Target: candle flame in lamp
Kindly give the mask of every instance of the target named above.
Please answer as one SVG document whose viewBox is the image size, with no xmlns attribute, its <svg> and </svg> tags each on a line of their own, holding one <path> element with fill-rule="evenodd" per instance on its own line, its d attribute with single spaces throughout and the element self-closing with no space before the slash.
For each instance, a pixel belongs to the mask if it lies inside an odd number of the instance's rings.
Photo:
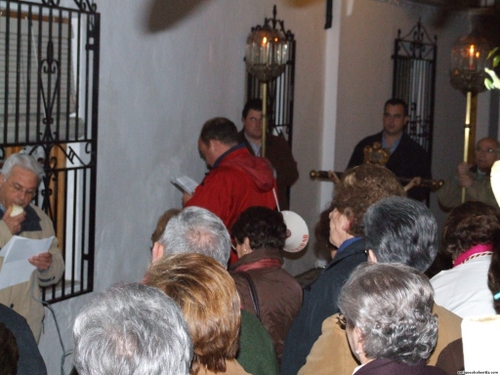
<svg viewBox="0 0 500 375">
<path fill-rule="evenodd" d="M 262 42 L 263 47 L 265 45 L 266 45 L 268 41 L 267 37 L 263 37 Z"/>
<path fill-rule="evenodd" d="M 474 53 L 475 49 L 474 45 L 471 45 L 469 49 L 469 68 L 470 70 L 474 70 Z"/>
<path fill-rule="evenodd" d="M 498 204 L 500 205 L 500 161 L 496 161 L 493 165 L 491 169 L 490 176 L 490 181 L 495 198 Z"/>
</svg>

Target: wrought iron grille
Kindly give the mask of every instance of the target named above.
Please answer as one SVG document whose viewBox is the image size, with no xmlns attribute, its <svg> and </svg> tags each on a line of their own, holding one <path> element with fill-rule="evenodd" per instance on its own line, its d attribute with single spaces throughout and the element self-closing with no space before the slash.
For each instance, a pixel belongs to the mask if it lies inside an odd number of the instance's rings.
<svg viewBox="0 0 500 375">
<path fill-rule="evenodd" d="M 432 155 L 432 147 L 434 116 L 435 83 L 436 75 L 437 36 L 431 39 L 419 20 L 407 35 L 401 37 L 401 29 L 398 30 L 398 37 L 395 41 L 394 53 L 393 57 L 394 63 L 392 97 L 403 99 L 408 103 L 409 111 L 409 120 L 406 132 L 428 152 L 430 159 Z"/>
<path fill-rule="evenodd" d="M 289 59 L 286 64 L 284 73 L 272 81 L 268 82 L 267 89 L 267 106 L 268 125 L 269 131 L 286 139 L 291 147 L 292 143 L 294 86 L 296 42 L 294 38 L 294 34 L 289 30 L 285 30 L 283 20 L 276 19 L 277 12 L 275 5 L 273 8 L 273 18 L 265 18 L 264 25 L 269 25 L 272 29 L 282 31 L 286 38 L 288 46 L 289 55 Z M 252 75 L 247 72 L 247 86 L 246 93 L 247 99 L 258 98 L 262 98 L 262 91 L 260 81 Z M 261 28 L 261 24 L 251 28 L 252 32 Z"/>
<path fill-rule="evenodd" d="M 100 14 L 96 12 L 96 6 L 88 0 L 74 0 L 75 9 L 59 7 L 60 0 L 42 0 L 42 4 L 25 1 L 0 0 L 0 90 L 0 155 L 2 159 L 15 152 L 21 151 L 32 154 L 43 164 L 45 174 L 33 203 L 41 207 L 51 219 L 66 263 L 65 273 L 60 284 L 43 289 L 43 298 L 48 302 L 58 302 L 93 290 L 95 221 L 99 58 L 100 30 Z"/>
</svg>

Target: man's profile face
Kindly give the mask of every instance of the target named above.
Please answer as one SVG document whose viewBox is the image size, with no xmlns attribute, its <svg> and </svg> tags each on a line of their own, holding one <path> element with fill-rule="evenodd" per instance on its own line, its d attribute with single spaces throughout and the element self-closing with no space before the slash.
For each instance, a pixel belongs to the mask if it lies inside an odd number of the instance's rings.
<svg viewBox="0 0 500 375">
<path fill-rule="evenodd" d="M 476 164 L 479 169 L 484 172 L 490 169 L 494 163 L 498 159 L 497 148 L 497 144 L 494 140 L 488 139 L 484 139 L 479 141 L 475 149 L 475 158 Z"/>
<path fill-rule="evenodd" d="M 4 175 L 0 173 L 0 203 L 7 209 L 13 204 L 25 207 L 30 203 L 37 190 L 39 180 L 37 175 L 31 171 L 22 168 L 17 166 L 14 166 L 9 177 L 6 179 Z"/>
<path fill-rule="evenodd" d="M 402 134 L 404 126 L 407 124 L 408 118 L 404 113 L 404 106 L 399 104 L 395 105 L 387 104 L 384 111 L 383 118 L 383 124 L 384 130 L 388 135 L 393 136 L 398 136 Z"/>
<path fill-rule="evenodd" d="M 214 164 L 217 158 L 214 153 L 213 146 L 210 142 L 207 144 L 202 141 L 199 137 L 198 143 L 198 147 L 200 156 L 205 162 L 209 167 L 213 167 Z"/>
<path fill-rule="evenodd" d="M 258 111 L 256 110 L 250 109 L 247 114 L 246 118 L 243 119 L 244 132 L 249 138 L 257 142 L 261 142 L 262 132 L 262 111 Z"/>
</svg>

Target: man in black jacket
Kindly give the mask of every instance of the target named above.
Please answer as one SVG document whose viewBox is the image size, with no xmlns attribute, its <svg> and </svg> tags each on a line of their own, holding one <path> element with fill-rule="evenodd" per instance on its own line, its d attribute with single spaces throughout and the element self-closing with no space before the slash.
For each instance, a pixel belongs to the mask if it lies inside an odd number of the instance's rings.
<svg viewBox="0 0 500 375">
<path fill-rule="evenodd" d="M 372 146 L 376 143 L 379 143 L 383 149 L 388 149 L 390 153 L 389 159 L 385 165 L 391 171 L 398 177 L 409 178 L 420 177 L 424 179 L 431 179 L 431 168 L 429 156 L 425 150 L 404 131 L 404 129 L 408 122 L 408 107 L 405 101 L 398 99 L 390 99 L 385 103 L 383 117 L 383 131 L 365 138 L 357 144 L 349 161 L 347 168 L 351 168 L 364 163 L 364 150 L 366 146 Z M 417 187 L 411 188 L 408 192 L 408 197 L 421 201 L 427 198 L 429 193 L 429 188 Z"/>
</svg>

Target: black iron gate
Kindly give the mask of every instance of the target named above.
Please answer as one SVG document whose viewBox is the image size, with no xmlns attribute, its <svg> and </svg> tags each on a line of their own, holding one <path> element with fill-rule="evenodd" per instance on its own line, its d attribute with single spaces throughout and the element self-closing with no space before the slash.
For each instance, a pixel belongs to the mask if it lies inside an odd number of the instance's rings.
<svg viewBox="0 0 500 375">
<path fill-rule="evenodd" d="M 99 56 L 100 30 L 100 14 L 96 12 L 96 6 L 88 0 L 74 0 L 75 9 L 59 7 L 60 0 L 42 0 L 42 4 L 25 1 L 0 0 L 0 120 L 0 155 L 2 159 L 15 152 L 26 152 L 36 157 L 44 166 L 45 174 L 33 203 L 41 207 L 53 221 L 60 248 L 66 263 L 65 274 L 60 283 L 43 291 L 43 298 L 48 302 L 55 302 L 93 291 L 95 221 Z"/>
<path fill-rule="evenodd" d="M 408 103 L 409 111 L 409 119 L 407 133 L 425 149 L 428 153 L 430 160 L 432 156 L 432 147 L 434 116 L 435 82 L 436 76 L 437 36 L 432 40 L 419 20 L 407 35 L 401 37 L 401 30 L 398 30 L 398 37 L 395 41 L 395 46 L 393 58 L 394 62 L 392 97 L 403 99 Z"/>
</svg>

